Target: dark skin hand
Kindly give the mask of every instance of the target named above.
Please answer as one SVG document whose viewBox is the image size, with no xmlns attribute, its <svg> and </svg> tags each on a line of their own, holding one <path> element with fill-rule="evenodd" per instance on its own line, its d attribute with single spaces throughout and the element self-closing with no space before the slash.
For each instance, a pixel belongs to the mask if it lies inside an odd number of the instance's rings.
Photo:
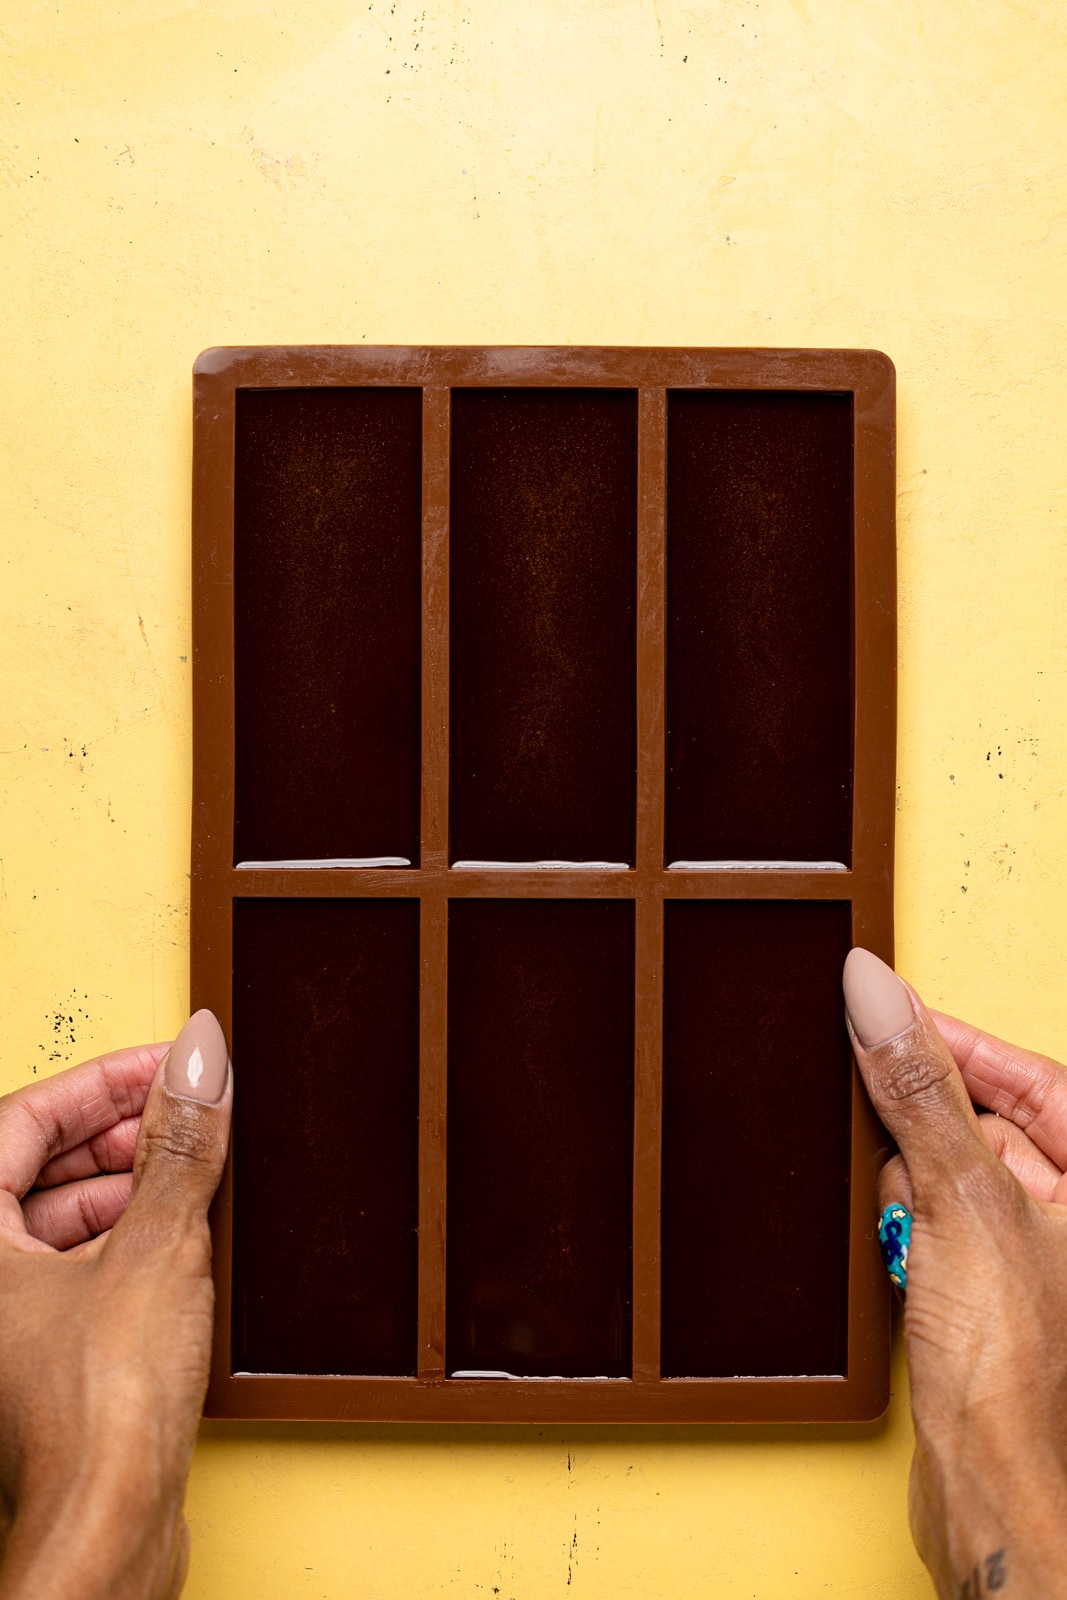
<svg viewBox="0 0 1067 1600">
<path fill-rule="evenodd" d="M 902 1202 L 914 1216 L 903 1318 L 916 1436 L 910 1495 L 912 1532 L 942 1600 L 975 1600 L 988 1594 L 1051 1600 L 1067 1595 L 1067 1074 L 1057 1062 L 999 1041 L 955 1018 L 927 1011 L 913 990 L 905 990 L 912 1021 L 901 1033 L 868 1048 L 853 1034 L 858 1062 L 874 1104 L 900 1149 L 880 1177 L 879 1206 Z M 976 1116 L 972 1100 L 988 1111 Z"/>
<path fill-rule="evenodd" d="M 180 1592 L 187 1568 L 188 1536 L 182 1512 L 185 1484 L 207 1381 L 214 1307 L 207 1212 L 225 1160 L 233 1089 L 228 1077 L 218 1104 L 171 1092 L 165 1082 L 166 1043 L 110 1054 L 0 1099 L 0 1546 L 0 1600 L 169 1600 Z"/>
<path fill-rule="evenodd" d="M 979 1127 L 987 1144 L 1035 1199 L 1067 1206 L 1067 1069 L 1053 1059 L 1016 1047 L 936 1009 L 929 1013 L 954 1058 L 971 1101 L 986 1108 L 986 1115 L 979 1115 Z"/>
<path fill-rule="evenodd" d="M 165 1080 L 166 1045 L 110 1055 L 0 1100 L 0 1515 L 6 1537 L 0 1600 L 170 1600 L 181 1591 L 189 1553 L 181 1503 L 207 1378 L 213 1311 L 207 1209 L 223 1168 L 233 1092 L 228 1078 L 216 1104 L 170 1090 Z M 877 1109 L 901 1149 L 880 1177 L 880 1203 L 903 1202 L 914 1214 L 904 1320 L 917 1438 L 911 1488 L 912 1531 L 943 1600 L 977 1600 L 986 1593 L 1051 1600 L 1067 1594 L 1067 1077 L 1061 1066 L 926 1009 L 909 989 L 896 1033 L 867 1047 L 854 1033 L 857 1060 Z M 972 1099 L 996 1115 L 975 1116 Z"/>
</svg>

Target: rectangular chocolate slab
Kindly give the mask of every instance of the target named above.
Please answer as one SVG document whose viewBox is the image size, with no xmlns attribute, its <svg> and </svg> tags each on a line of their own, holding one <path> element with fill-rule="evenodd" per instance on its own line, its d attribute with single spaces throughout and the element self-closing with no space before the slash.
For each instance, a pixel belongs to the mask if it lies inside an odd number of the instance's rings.
<svg viewBox="0 0 1067 1600">
<path fill-rule="evenodd" d="M 852 395 L 845 393 L 672 390 L 667 397 L 667 781 L 666 858 L 681 859 L 831 860 L 848 864 L 852 792 Z"/>
<path fill-rule="evenodd" d="M 850 907 L 841 901 L 670 901 L 665 908 L 662 1290 L 662 1372 L 673 1379 L 845 1375 L 847 1362 L 850 1050 L 839 1012 L 839 972 L 850 945 Z"/>
<path fill-rule="evenodd" d="M 235 861 L 391 856 L 418 860 L 420 784 L 420 543 L 422 399 L 420 389 L 360 387 L 241 391 L 236 404 L 234 517 Z"/>
<path fill-rule="evenodd" d="M 449 915 L 448 1218 L 446 1371 L 494 1370 L 527 1377 L 630 1377 L 631 1348 L 634 990 L 634 907 L 627 900 L 454 900 Z"/>
<path fill-rule="evenodd" d="M 451 709 L 450 808 L 451 858 L 512 861 L 606 859 L 630 864 L 634 856 L 636 732 L 636 556 L 637 398 L 635 390 L 514 389 L 455 389 L 452 399 L 450 571 Z"/>
<path fill-rule="evenodd" d="M 236 1371 L 413 1375 L 416 1367 L 418 1167 L 418 1052 L 419 906 L 414 899 L 284 899 L 235 900 L 233 1051 L 258 1067 L 248 1075 L 234 1119 L 235 1206 L 233 1364 Z"/>
<path fill-rule="evenodd" d="M 209 1415 L 517 1422 L 855 1421 L 876 1417 L 888 1402 L 889 1292 L 872 1234 L 878 1128 L 846 1048 L 838 983 L 844 950 L 859 942 L 891 961 L 895 714 L 893 368 L 877 351 L 268 347 L 205 351 L 195 370 L 192 1004 L 215 1009 L 233 1043 L 238 1098 L 233 1151 L 213 1214 L 218 1310 Z M 807 1047 L 801 1071 L 787 1021 L 799 1006 Z"/>
</svg>

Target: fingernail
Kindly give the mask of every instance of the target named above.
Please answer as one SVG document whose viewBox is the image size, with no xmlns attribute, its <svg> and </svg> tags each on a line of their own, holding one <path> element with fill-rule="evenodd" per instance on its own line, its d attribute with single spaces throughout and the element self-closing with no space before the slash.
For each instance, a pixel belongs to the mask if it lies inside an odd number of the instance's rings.
<svg viewBox="0 0 1067 1600">
<path fill-rule="evenodd" d="M 885 1207 L 880 1220 L 878 1235 L 883 1262 L 893 1284 L 903 1290 L 907 1284 L 907 1264 L 913 1220 L 910 1212 L 900 1204 L 894 1203 Z"/>
<path fill-rule="evenodd" d="M 202 1009 L 193 1015 L 183 1027 L 171 1048 L 165 1071 L 166 1087 L 171 1094 L 210 1103 L 216 1103 L 223 1094 L 228 1078 L 228 1051 L 220 1024 L 210 1010 Z"/>
<path fill-rule="evenodd" d="M 892 969 L 872 953 L 859 946 L 850 951 L 844 966 L 843 985 L 846 1008 L 854 1031 L 864 1048 L 873 1048 L 897 1036 L 913 1026 L 915 1019 L 908 993 Z"/>
</svg>

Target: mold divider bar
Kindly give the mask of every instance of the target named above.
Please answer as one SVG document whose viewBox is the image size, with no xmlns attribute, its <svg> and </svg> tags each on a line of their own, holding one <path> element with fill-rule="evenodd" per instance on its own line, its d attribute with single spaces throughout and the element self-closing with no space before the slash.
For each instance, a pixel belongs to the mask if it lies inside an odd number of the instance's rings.
<svg viewBox="0 0 1067 1600">
<path fill-rule="evenodd" d="M 220 872 L 208 870 L 201 881 L 194 880 L 192 896 L 198 938 L 192 942 L 191 991 L 196 1009 L 207 1007 L 215 1012 L 232 1047 L 233 1036 L 232 967 L 234 901 Z M 228 1414 L 228 1388 L 232 1366 L 233 1278 L 233 1201 L 234 1195 L 233 1150 L 231 1141 L 220 1186 L 211 1211 L 213 1239 L 212 1266 L 216 1295 L 209 1401 L 213 1414 Z"/>
<path fill-rule="evenodd" d="M 665 542 L 666 498 L 666 390 L 642 388 L 639 392 L 637 562 L 637 820 L 636 869 L 659 873 L 664 868 L 665 654 L 666 554 Z"/>
<path fill-rule="evenodd" d="M 635 1076 L 634 1139 L 632 1373 L 634 1381 L 655 1382 L 660 1378 L 660 1258 L 662 1071 L 663 898 L 647 890 L 638 894 L 636 905 L 635 948 Z"/>
<path fill-rule="evenodd" d="M 884 1132 L 866 1094 L 853 1056 L 849 1221 L 848 1340 L 846 1370 L 850 1377 L 861 1373 L 872 1397 L 871 1411 L 885 1399 L 880 1387 L 887 1379 L 877 1357 L 872 1357 L 872 1343 L 876 1351 L 886 1337 L 887 1326 L 885 1276 L 877 1251 L 870 1248 L 870 1202 L 866 1176 L 881 1163 L 880 1151 L 884 1146 Z M 877 869 L 854 872 L 851 893 L 851 941 L 893 959 L 893 902 Z"/>
<path fill-rule="evenodd" d="M 660 1209 L 662 1070 L 663 918 L 661 878 L 664 868 L 664 767 L 665 600 L 666 390 L 643 388 L 639 391 L 637 569 L 637 800 L 635 944 L 635 1079 L 633 1228 L 633 1380 L 658 1382 L 660 1355 Z"/>
<path fill-rule="evenodd" d="M 420 1075 L 419 1104 L 418 1379 L 423 1382 L 441 1381 L 445 1375 L 445 1137 L 447 1070 L 447 899 L 444 891 L 431 888 L 420 872 Z M 422 489 L 422 788 L 420 869 L 444 869 L 448 865 L 449 651 L 449 483 L 451 391 L 436 385 L 423 389 Z"/>
<path fill-rule="evenodd" d="M 232 686 L 234 679 L 233 550 L 236 389 L 231 369 L 215 370 L 201 360 L 194 370 L 194 459 L 192 492 L 193 590 L 193 826 L 191 876 L 191 991 L 196 1008 L 212 1008 L 232 1044 L 232 904 L 229 876 L 233 858 L 233 811 L 235 736 Z M 230 1415 L 232 1283 L 233 1156 L 231 1147 L 212 1215 L 214 1239 L 213 1262 L 216 1296 L 209 1404 L 215 1414 Z"/>
<path fill-rule="evenodd" d="M 418 1289 L 418 1342 L 417 1375 L 421 1382 L 437 1382 L 445 1377 L 445 1240 L 447 1044 L 447 975 L 448 903 L 443 886 L 423 891 L 420 904 L 420 1015 Z"/>
<path fill-rule="evenodd" d="M 448 865 L 449 629 L 449 489 L 451 392 L 448 388 L 428 387 L 423 390 L 422 493 L 422 756 L 421 867 L 441 869 Z"/>
</svg>

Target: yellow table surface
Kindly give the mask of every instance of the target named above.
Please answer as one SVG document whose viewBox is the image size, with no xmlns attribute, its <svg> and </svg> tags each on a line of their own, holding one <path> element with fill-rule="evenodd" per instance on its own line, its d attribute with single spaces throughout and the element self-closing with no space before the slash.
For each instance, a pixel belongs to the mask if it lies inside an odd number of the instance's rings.
<svg viewBox="0 0 1067 1600">
<path fill-rule="evenodd" d="M 1053 1054 L 1067 1054 L 1064 813 L 1067 614 L 1064 100 L 1067 11 L 1053 0 L 541 0 L 73 0 L 61 7 L 2 0 L 0 530 L 0 947 L 4 976 L 0 1090 L 118 1044 L 173 1035 L 186 1013 L 190 743 L 189 568 L 190 364 L 207 344 L 290 342 L 523 342 L 877 346 L 899 370 L 900 621 L 899 965 L 930 1000 Z M 190 1484 L 193 1600 L 292 1600 L 295 1596 L 536 1600 L 929 1596 L 905 1523 L 910 1424 L 901 1364 L 887 1421 L 864 1430 L 521 1430 L 205 1425 Z"/>
</svg>

